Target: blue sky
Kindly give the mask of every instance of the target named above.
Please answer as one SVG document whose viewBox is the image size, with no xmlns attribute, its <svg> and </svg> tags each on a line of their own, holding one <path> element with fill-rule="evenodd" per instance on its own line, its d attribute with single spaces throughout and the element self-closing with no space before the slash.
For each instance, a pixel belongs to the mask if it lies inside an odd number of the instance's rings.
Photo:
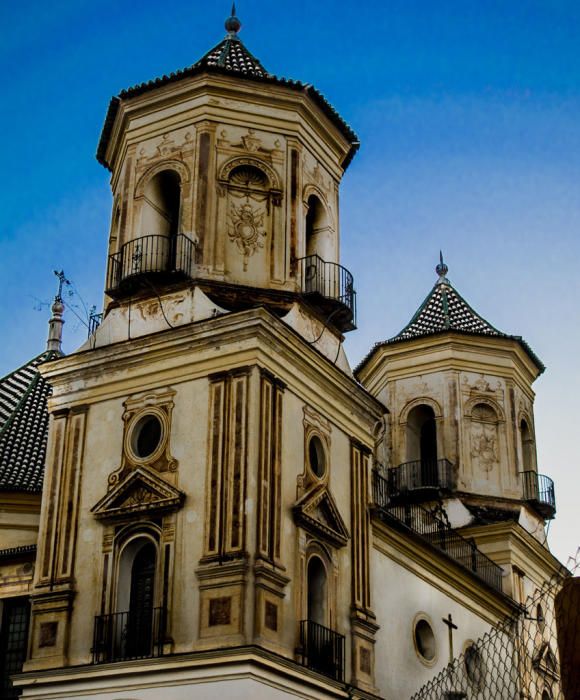
<svg viewBox="0 0 580 700">
<path fill-rule="evenodd" d="M 550 540 L 555 553 L 565 559 L 580 542 L 577 517 L 578 469 L 576 398 L 579 394 L 580 294 L 580 3 L 561 0 L 455 0 L 278 2 L 240 0 L 237 4 L 245 45 L 274 73 L 314 83 L 357 131 L 363 145 L 344 179 L 341 195 L 342 262 L 354 273 L 358 294 L 359 328 L 346 342 L 352 362 L 358 361 L 375 341 L 394 335 L 407 322 L 432 285 L 439 248 L 443 248 L 452 282 L 479 312 L 503 331 L 524 335 L 549 368 L 537 383 L 536 424 L 540 470 L 556 480 L 559 516 L 551 527 Z M 1 132 L 2 190 L 0 214 L 0 267 L 2 274 L 0 375 L 44 349 L 48 302 L 54 294 L 53 268 L 64 268 L 88 305 L 101 306 L 110 205 L 108 174 L 93 158 L 110 96 L 131 85 L 193 63 L 222 37 L 228 2 L 171 1 L 130 3 L 123 0 L 55 0 L 51 3 L 33 1 L 0 5 L 0 23 L 5 29 L 0 47 Z M 82 342 L 85 331 L 68 310 L 64 347 L 69 352 Z"/>
</svg>

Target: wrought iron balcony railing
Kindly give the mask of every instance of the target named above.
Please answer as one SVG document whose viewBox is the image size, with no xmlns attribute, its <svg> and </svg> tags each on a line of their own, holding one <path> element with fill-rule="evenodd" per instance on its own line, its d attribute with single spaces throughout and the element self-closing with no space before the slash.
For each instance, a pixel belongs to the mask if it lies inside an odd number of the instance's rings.
<svg viewBox="0 0 580 700">
<path fill-rule="evenodd" d="M 502 569 L 478 549 L 474 540 L 465 538 L 452 528 L 443 513 L 437 514 L 419 505 L 407 502 L 396 504 L 390 500 L 387 480 L 375 470 L 373 474 L 373 498 L 375 506 L 381 518 L 397 525 L 403 525 L 434 547 L 438 549 L 475 574 L 498 591 L 502 591 Z"/>
<path fill-rule="evenodd" d="M 527 501 L 546 519 L 552 519 L 556 513 L 555 493 L 553 480 L 546 476 L 533 471 L 525 471 L 521 473 L 523 485 L 523 499 Z"/>
<path fill-rule="evenodd" d="M 330 629 L 311 620 L 302 620 L 300 624 L 300 639 L 302 662 L 304 666 L 330 677 L 340 682 L 344 682 L 345 637 Z"/>
<path fill-rule="evenodd" d="M 391 497 L 409 495 L 436 490 L 449 491 L 453 489 L 453 466 L 450 461 L 444 458 L 437 460 L 417 460 L 404 463 L 398 466 L 387 469 L 383 474 L 387 479 L 388 492 Z"/>
<path fill-rule="evenodd" d="M 311 301 L 321 308 L 322 312 L 328 316 L 336 325 L 340 325 L 343 330 L 353 330 L 356 326 L 356 296 L 352 275 L 347 269 L 336 263 L 325 261 L 317 255 L 310 255 L 297 260 L 297 273 L 302 295 L 309 297 Z"/>
<path fill-rule="evenodd" d="M 131 240 L 124 244 L 118 252 L 109 256 L 109 264 L 107 274 L 106 293 L 115 298 L 132 292 L 144 282 L 148 276 L 183 278 L 191 278 L 193 274 L 193 268 L 195 260 L 195 244 L 184 234 L 178 234 L 173 236 L 159 235 L 149 235 Z"/>
<path fill-rule="evenodd" d="M 136 611 L 121 612 L 95 617 L 92 654 L 94 664 L 113 662 L 132 659 L 158 657 L 163 655 L 163 646 L 165 635 L 167 612 L 165 608 L 146 608 Z"/>
</svg>

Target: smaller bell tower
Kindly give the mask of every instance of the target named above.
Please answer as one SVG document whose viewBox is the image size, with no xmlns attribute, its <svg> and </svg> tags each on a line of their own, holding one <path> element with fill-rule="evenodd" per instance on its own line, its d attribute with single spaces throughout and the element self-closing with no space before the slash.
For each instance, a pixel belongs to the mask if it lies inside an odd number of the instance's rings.
<svg viewBox="0 0 580 700">
<path fill-rule="evenodd" d="M 499 331 L 475 311 L 458 292 L 447 277 L 448 268 L 441 254 L 435 284 L 409 323 L 396 336 L 375 346 L 356 370 L 359 380 L 391 409 L 384 453 L 388 455 L 383 470 L 390 503 L 444 504 L 452 528 L 516 521 L 544 545 L 545 539 L 543 523 L 556 514 L 553 481 L 538 472 L 535 444 L 532 384 L 544 370 L 543 364 L 522 338 Z"/>
</svg>

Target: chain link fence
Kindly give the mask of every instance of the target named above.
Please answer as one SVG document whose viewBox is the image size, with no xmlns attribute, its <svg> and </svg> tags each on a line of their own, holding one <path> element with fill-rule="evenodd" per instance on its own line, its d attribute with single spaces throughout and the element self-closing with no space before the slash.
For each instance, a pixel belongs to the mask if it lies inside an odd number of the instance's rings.
<svg viewBox="0 0 580 700">
<path fill-rule="evenodd" d="M 507 618 L 476 641 L 434 678 L 413 695 L 413 700 L 580 700 L 580 679 L 576 678 L 580 645 L 580 607 L 577 596 L 571 597 L 568 590 L 562 591 L 573 576 L 580 572 L 580 547 L 574 558 L 569 559 L 566 570 L 554 576 L 528 597 L 519 614 Z M 566 652 L 558 647 L 558 632 L 561 641 L 566 638 Z M 558 610 L 559 631 L 556 623 L 556 610 Z"/>
</svg>

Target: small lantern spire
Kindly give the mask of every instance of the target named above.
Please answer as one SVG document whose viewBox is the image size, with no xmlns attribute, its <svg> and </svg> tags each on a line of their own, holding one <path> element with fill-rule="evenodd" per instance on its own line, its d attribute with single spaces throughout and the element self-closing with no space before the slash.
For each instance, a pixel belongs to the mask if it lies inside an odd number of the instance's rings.
<svg viewBox="0 0 580 700">
<path fill-rule="evenodd" d="M 235 1 L 232 5 L 231 16 L 226 19 L 225 24 L 225 28 L 231 38 L 237 37 L 237 34 L 241 28 L 242 25 L 240 20 L 236 16 L 236 12 Z"/>
<path fill-rule="evenodd" d="M 62 298 L 62 292 L 63 284 L 68 282 L 62 270 L 60 272 L 55 270 L 54 273 L 57 277 L 59 281 L 58 290 L 53 302 L 51 309 L 52 314 L 49 323 L 49 330 L 47 344 L 47 351 L 56 352 L 62 355 L 62 329 L 64 322 L 63 315 L 65 307 Z"/>
</svg>

